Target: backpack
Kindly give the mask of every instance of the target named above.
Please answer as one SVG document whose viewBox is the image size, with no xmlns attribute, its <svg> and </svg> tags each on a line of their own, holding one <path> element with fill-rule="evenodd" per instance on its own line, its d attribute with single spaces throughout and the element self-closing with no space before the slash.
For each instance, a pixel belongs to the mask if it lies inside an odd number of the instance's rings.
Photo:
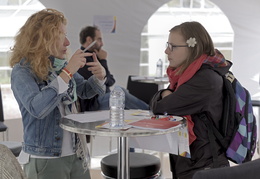
<svg viewBox="0 0 260 179">
<path fill-rule="evenodd" d="M 208 133 L 211 149 L 213 152 L 213 163 L 214 167 L 218 167 L 217 155 L 218 156 L 214 142 L 217 141 L 222 147 L 225 152 L 228 159 L 237 164 L 240 164 L 251 160 L 254 154 L 256 146 L 257 134 L 257 129 L 255 115 L 254 117 L 250 93 L 239 82 L 230 71 L 227 74 L 223 75 L 213 69 L 213 70 L 223 77 L 223 96 L 224 104 L 223 109 L 222 118 L 220 122 L 220 128 L 218 129 L 214 126 L 213 122 L 203 114 L 200 117 L 208 127 Z"/>
</svg>

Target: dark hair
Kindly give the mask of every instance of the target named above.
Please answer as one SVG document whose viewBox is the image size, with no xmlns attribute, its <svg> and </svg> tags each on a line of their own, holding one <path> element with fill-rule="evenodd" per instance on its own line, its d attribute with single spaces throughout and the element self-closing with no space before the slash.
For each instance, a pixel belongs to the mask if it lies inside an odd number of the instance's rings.
<svg viewBox="0 0 260 179">
<path fill-rule="evenodd" d="M 178 32 L 182 35 L 185 40 L 187 40 L 191 38 L 195 38 L 197 43 L 195 46 L 196 47 L 189 47 L 189 52 L 190 52 L 187 60 L 185 61 L 180 70 L 181 73 L 194 61 L 202 55 L 205 54 L 209 56 L 214 56 L 215 54 L 213 42 L 209 34 L 205 28 L 198 22 L 193 21 L 191 22 L 185 22 L 172 28 L 170 31 L 171 32 Z"/>
<path fill-rule="evenodd" d="M 79 35 L 80 39 L 80 43 L 83 44 L 86 42 L 86 37 L 88 37 L 88 36 L 92 38 L 93 39 L 95 38 L 96 32 L 95 34 L 96 30 L 99 30 L 98 27 L 94 26 L 86 26 L 88 27 L 84 27 L 81 31 Z"/>
</svg>

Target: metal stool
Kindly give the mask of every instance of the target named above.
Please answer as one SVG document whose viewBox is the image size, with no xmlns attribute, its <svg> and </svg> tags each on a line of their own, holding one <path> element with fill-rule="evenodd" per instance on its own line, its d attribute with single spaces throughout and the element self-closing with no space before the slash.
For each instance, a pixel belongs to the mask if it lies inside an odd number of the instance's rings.
<svg viewBox="0 0 260 179">
<path fill-rule="evenodd" d="M 160 177 L 160 166 L 161 168 L 160 160 L 159 158 L 152 155 L 147 154 L 143 153 L 135 153 L 131 152 L 130 151 L 129 156 L 130 179 L 156 179 Z M 105 179 L 116 179 L 117 177 L 117 167 L 118 157 L 117 152 L 116 154 L 112 154 L 105 157 L 101 160 L 101 168 L 102 174 Z"/>
</svg>

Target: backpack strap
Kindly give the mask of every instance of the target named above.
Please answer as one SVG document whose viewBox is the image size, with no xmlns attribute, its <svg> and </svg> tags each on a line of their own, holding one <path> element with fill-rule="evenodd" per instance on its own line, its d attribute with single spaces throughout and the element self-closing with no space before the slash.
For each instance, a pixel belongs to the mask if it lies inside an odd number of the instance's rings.
<svg viewBox="0 0 260 179">
<path fill-rule="evenodd" d="M 213 168 L 215 168 L 219 167 L 218 156 L 218 154 L 215 140 L 217 136 L 215 135 L 218 135 L 214 132 L 217 132 L 218 133 L 220 138 L 222 137 L 223 138 L 222 136 L 216 129 L 213 125 L 212 121 L 206 117 L 206 114 L 202 113 L 200 116 L 199 114 L 199 118 L 204 122 L 208 129 L 208 136 L 210 144 L 211 152 L 212 150 L 213 162 Z"/>
<path fill-rule="evenodd" d="M 221 123 L 218 129 L 214 126 L 214 133 L 218 140 L 225 150 L 228 148 L 230 142 L 230 138 L 226 138 L 226 136 L 233 136 L 234 130 L 230 130 L 230 125 L 233 126 L 235 125 L 233 121 L 234 117 L 235 119 L 234 113 L 236 106 L 236 102 L 234 89 L 233 85 L 236 83 L 236 79 L 232 72 L 228 71 L 225 75 L 222 74 L 218 71 L 213 68 L 210 68 L 222 77 L 223 81 L 223 108 L 221 120 Z"/>
<path fill-rule="evenodd" d="M 227 79 L 231 82 L 229 83 L 233 83 L 233 82 L 235 79 L 235 77 L 232 72 L 228 71 L 225 75 L 226 79 Z M 220 75 L 221 75 L 221 74 L 220 73 Z"/>
</svg>

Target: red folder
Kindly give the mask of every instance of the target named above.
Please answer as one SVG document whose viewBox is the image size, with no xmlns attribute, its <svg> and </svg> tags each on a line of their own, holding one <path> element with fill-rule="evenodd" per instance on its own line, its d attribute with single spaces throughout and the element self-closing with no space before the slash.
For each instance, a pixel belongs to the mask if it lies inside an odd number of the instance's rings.
<svg viewBox="0 0 260 179">
<path fill-rule="evenodd" d="M 180 123 L 181 125 L 181 121 L 168 121 L 164 120 L 148 119 L 143 119 L 141 120 L 127 124 L 137 128 L 142 128 L 158 130 L 166 130 L 179 125 Z"/>
</svg>

